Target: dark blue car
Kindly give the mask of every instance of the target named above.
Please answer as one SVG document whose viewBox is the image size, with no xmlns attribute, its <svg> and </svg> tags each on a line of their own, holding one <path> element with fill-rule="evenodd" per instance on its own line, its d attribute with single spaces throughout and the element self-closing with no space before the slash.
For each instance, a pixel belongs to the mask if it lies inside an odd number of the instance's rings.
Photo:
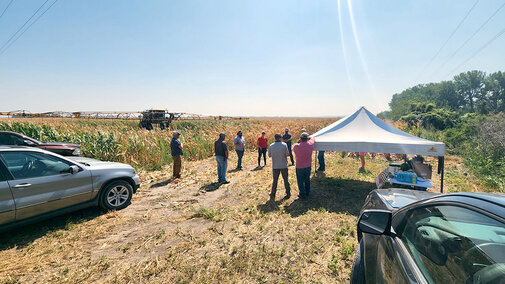
<svg viewBox="0 0 505 284">
<path fill-rule="evenodd" d="M 505 283 L 505 195 L 480 193 L 465 193 L 441 194 L 403 189 L 385 189 L 372 191 L 367 198 L 359 218 L 357 227 L 359 244 L 355 256 L 351 278 L 352 283 Z"/>
</svg>

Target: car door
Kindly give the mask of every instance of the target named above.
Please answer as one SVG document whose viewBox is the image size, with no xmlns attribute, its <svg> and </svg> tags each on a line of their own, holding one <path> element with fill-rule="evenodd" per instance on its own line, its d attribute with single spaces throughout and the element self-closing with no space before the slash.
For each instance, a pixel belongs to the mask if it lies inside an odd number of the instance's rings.
<svg viewBox="0 0 505 284">
<path fill-rule="evenodd" d="M 88 171 L 79 167 L 80 171 L 72 175 L 70 166 L 74 164 L 57 156 L 37 151 L 5 151 L 0 153 L 0 157 L 6 165 L 13 179 L 8 181 L 14 200 L 16 208 L 16 220 L 21 220 L 90 200 L 92 189 L 91 173 Z"/>
<path fill-rule="evenodd" d="M 505 283 L 505 226 L 504 221 L 478 208 L 454 204 L 440 204 L 414 208 L 407 212 L 403 227 L 398 236 L 398 242 L 405 247 L 415 266 L 428 283 Z"/>
<path fill-rule="evenodd" d="M 14 201 L 10 187 L 7 181 L 7 177 L 6 168 L 0 160 L 0 225 L 5 224 L 11 222 L 15 220 L 15 208 Z"/>
<path fill-rule="evenodd" d="M 367 255 L 369 267 L 373 267 L 372 271 L 367 271 L 367 282 L 374 283 L 420 283 L 408 262 L 406 255 L 395 236 L 385 235 L 378 236 L 371 236 L 377 238 L 375 242 L 371 242 L 377 244 L 377 248 L 368 249 L 369 255 Z M 374 249 L 373 253 L 369 252 Z M 376 256 L 375 258 L 370 256 Z"/>
</svg>

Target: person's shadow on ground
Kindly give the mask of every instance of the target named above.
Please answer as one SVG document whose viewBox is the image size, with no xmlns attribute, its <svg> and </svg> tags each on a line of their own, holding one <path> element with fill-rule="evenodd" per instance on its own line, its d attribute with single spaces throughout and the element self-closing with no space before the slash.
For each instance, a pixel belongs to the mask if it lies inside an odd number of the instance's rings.
<svg viewBox="0 0 505 284">
<path fill-rule="evenodd" d="M 288 213 L 293 217 L 297 217 L 304 214 L 309 211 L 323 209 L 329 212 L 340 213 L 346 213 L 354 216 L 358 216 L 361 209 L 369 192 L 376 188 L 375 183 L 357 180 L 332 178 L 322 175 L 311 177 L 311 189 L 309 197 L 305 199 L 297 199 L 287 206 L 284 207 L 284 211 Z"/>
<path fill-rule="evenodd" d="M 258 171 L 263 169 L 265 167 L 263 166 L 257 166 L 257 167 L 251 170 L 252 171 Z"/>
<path fill-rule="evenodd" d="M 211 192 L 216 190 L 220 188 L 218 187 L 221 187 L 222 183 L 218 182 L 214 182 L 202 186 L 199 190 L 202 191 Z"/>
<path fill-rule="evenodd" d="M 162 187 L 169 184 L 170 183 L 171 183 L 176 179 L 172 177 L 173 178 L 170 178 L 166 180 L 159 182 L 156 183 L 150 186 L 151 190 L 153 188 Z"/>
<path fill-rule="evenodd" d="M 264 213 L 268 213 L 277 211 L 280 209 L 279 206 L 284 200 L 285 199 L 278 201 L 276 201 L 268 200 L 266 203 L 262 204 L 257 207 L 260 212 Z"/>
</svg>

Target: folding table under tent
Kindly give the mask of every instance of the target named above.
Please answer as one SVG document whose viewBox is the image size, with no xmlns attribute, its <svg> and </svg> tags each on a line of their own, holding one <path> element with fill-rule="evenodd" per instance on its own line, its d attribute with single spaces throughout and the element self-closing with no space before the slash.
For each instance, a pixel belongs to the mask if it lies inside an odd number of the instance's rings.
<svg viewBox="0 0 505 284">
<path fill-rule="evenodd" d="M 404 132 L 388 124 L 374 115 L 364 107 L 362 107 L 354 113 L 339 120 L 311 135 L 315 140 L 314 150 L 319 151 L 371 152 L 378 153 L 405 154 L 412 154 L 432 156 L 438 156 L 438 172 L 441 176 L 441 193 L 443 190 L 445 144 L 441 142 L 437 142 L 431 141 L 414 136 Z"/>
</svg>

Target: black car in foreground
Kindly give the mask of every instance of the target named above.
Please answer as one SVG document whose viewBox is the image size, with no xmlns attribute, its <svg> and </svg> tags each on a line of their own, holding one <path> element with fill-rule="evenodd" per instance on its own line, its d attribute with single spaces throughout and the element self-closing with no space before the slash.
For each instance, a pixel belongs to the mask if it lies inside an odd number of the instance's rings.
<svg viewBox="0 0 505 284">
<path fill-rule="evenodd" d="M 403 189 L 379 189 L 371 192 L 367 198 L 359 218 L 357 227 L 359 245 L 356 251 L 350 283 L 505 283 L 505 195 L 481 193 L 463 193 L 441 194 Z"/>
</svg>

